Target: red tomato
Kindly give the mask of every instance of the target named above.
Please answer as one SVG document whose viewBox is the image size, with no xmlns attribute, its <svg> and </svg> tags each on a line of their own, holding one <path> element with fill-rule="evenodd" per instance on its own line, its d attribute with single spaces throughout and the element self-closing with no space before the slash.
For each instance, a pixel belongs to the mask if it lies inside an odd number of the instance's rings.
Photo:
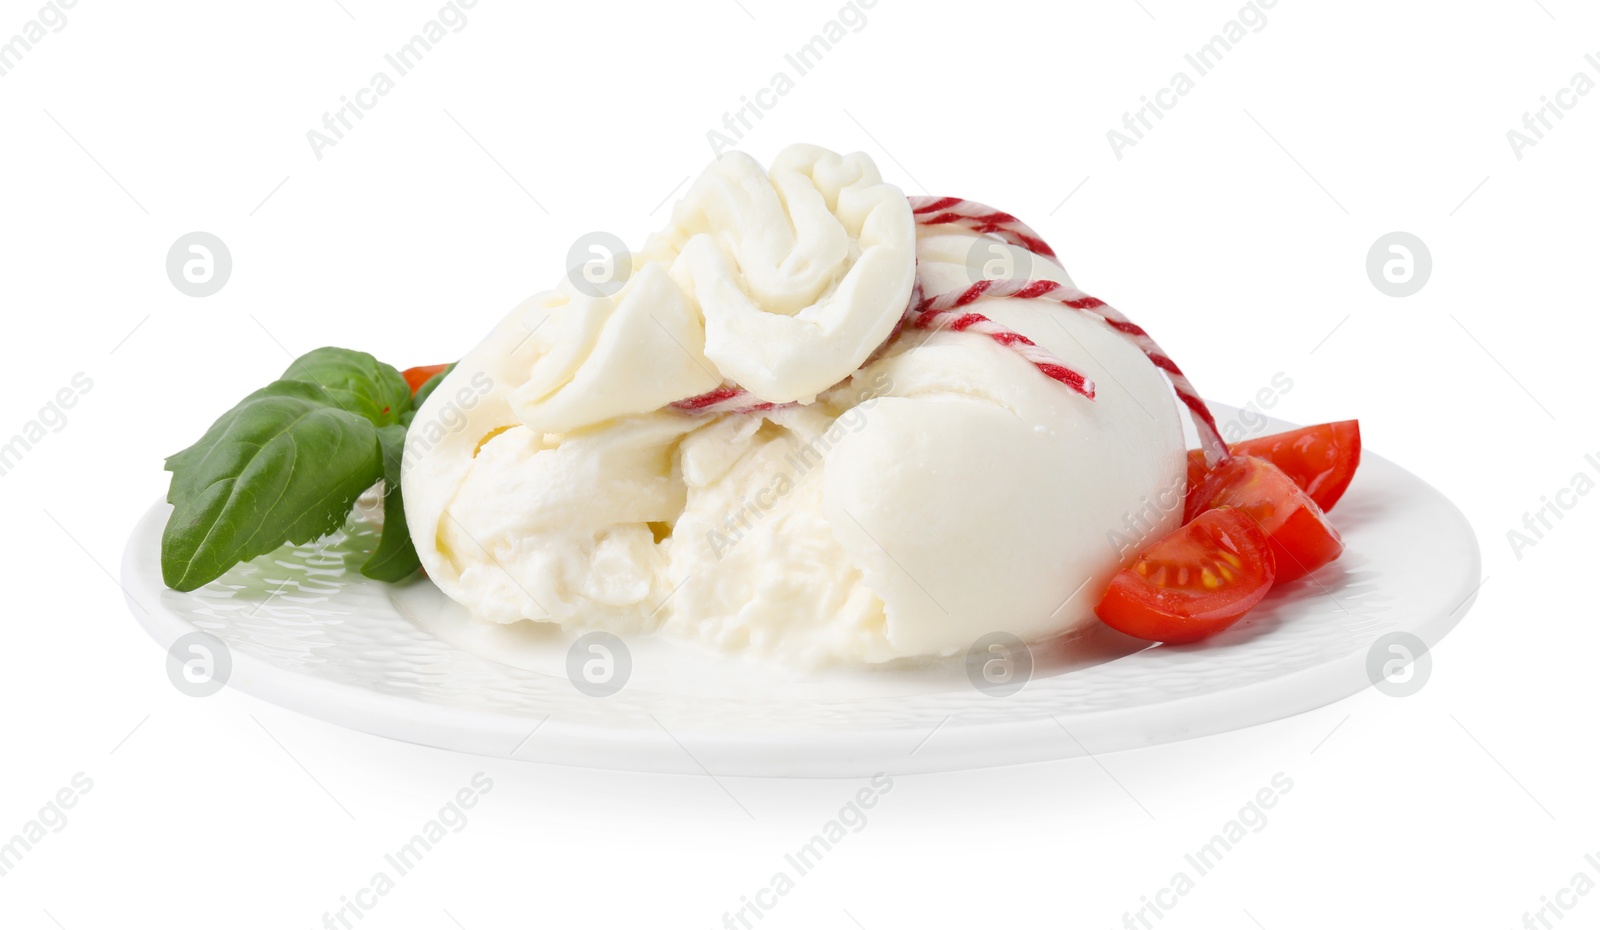
<svg viewBox="0 0 1600 930">
<path fill-rule="evenodd" d="M 1281 470 L 1265 459 L 1244 455 L 1236 455 L 1220 465 L 1209 474 L 1186 503 L 1186 519 L 1196 519 L 1201 511 L 1226 506 L 1236 507 L 1257 522 L 1267 536 L 1276 559 L 1278 582 L 1295 579 L 1316 569 L 1338 557 L 1344 547 L 1340 536 L 1327 520 L 1321 508 Z"/>
<path fill-rule="evenodd" d="M 1194 449 L 1187 452 L 1187 487 L 1189 491 L 1193 491 L 1205 477 L 1207 473 L 1205 454 L 1203 449 Z"/>
<path fill-rule="evenodd" d="M 1360 462 L 1361 444 L 1358 420 L 1348 420 L 1308 427 L 1240 442 L 1228 447 L 1234 455 L 1251 455 L 1269 460 L 1287 475 L 1326 512 L 1332 509 L 1348 487 Z M 1189 450 L 1188 455 L 1188 492 L 1191 496 L 1207 474 L 1203 450 Z"/>
<path fill-rule="evenodd" d="M 1263 598 L 1274 582 L 1275 568 L 1269 540 L 1252 518 L 1233 508 L 1211 509 L 1142 552 L 1131 567 L 1118 573 L 1095 610 L 1101 621 L 1124 633 L 1147 640 L 1174 643 L 1191 643 L 1226 629 Z"/>
<path fill-rule="evenodd" d="M 1332 509 L 1348 487 L 1360 461 L 1361 444 L 1358 420 L 1348 420 L 1318 425 L 1244 441 L 1230 447 L 1235 454 L 1256 456 L 1271 461 L 1312 498 L 1324 512 Z"/>
<path fill-rule="evenodd" d="M 1188 450 L 1187 457 L 1186 512 L 1190 511 L 1197 512 L 1203 508 L 1198 508 L 1194 499 L 1195 492 L 1204 480 L 1208 473 L 1204 451 L 1200 449 Z"/>
<path fill-rule="evenodd" d="M 417 366 L 404 371 L 403 376 L 409 385 L 413 394 L 424 384 L 437 374 L 447 368 L 448 364 Z"/>
</svg>

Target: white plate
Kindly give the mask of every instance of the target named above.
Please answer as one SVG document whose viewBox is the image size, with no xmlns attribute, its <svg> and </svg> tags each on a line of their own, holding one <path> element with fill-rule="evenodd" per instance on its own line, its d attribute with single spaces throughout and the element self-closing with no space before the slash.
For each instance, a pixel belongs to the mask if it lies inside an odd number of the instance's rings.
<svg viewBox="0 0 1600 930">
<path fill-rule="evenodd" d="M 1411 634 L 1431 648 L 1470 605 L 1480 581 L 1479 551 L 1469 523 L 1439 492 L 1390 462 L 1366 452 L 1359 474 L 1333 515 L 1348 547 L 1341 559 L 1310 577 L 1275 590 L 1242 623 L 1201 645 L 1152 647 L 1101 627 L 1076 642 L 1035 645 L 1032 677 L 1020 691 L 1003 698 L 973 687 L 961 658 L 915 666 L 806 672 L 714 654 L 649 636 L 629 641 L 633 669 L 622 691 L 604 698 L 581 694 L 566 673 L 569 640 L 541 625 L 497 626 L 473 623 L 425 579 L 396 587 L 366 580 L 354 569 L 373 529 L 359 520 L 332 542 L 280 549 L 190 594 L 167 590 L 160 580 L 159 541 L 170 507 L 159 502 L 135 526 L 121 571 L 134 615 L 165 650 L 184 634 L 206 631 L 224 642 L 232 666 L 226 683 L 261 699 L 341 725 L 410 742 L 497 757 L 613 769 L 699 774 L 853 777 L 965 769 L 1095 754 L 1223 732 L 1312 710 L 1370 686 L 1369 665 L 1393 659 L 1385 634 Z M 1236 412 L 1216 404 L 1223 421 Z"/>
</svg>

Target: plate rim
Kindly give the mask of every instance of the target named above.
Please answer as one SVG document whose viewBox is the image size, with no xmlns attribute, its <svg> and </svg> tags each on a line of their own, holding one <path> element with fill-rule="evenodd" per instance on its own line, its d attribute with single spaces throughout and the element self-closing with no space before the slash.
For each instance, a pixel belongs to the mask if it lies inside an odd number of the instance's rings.
<svg viewBox="0 0 1600 930">
<path fill-rule="evenodd" d="M 609 727 L 559 720 L 552 713 L 537 721 L 510 711 L 438 703 L 305 674 L 241 649 L 230 649 L 231 669 L 226 686 L 264 701 L 330 723 L 408 743 L 502 759 L 621 771 L 699 775 L 854 778 L 876 774 L 903 775 L 988 768 L 1105 754 L 1215 735 L 1304 714 L 1345 699 L 1370 686 L 1363 650 L 1345 653 L 1280 676 L 1160 702 L 1089 710 L 1071 715 L 1043 713 L 960 725 L 954 713 L 928 734 L 887 726 L 737 733 L 685 726 L 671 729 L 653 714 L 655 733 L 643 726 Z M 197 626 L 161 603 L 162 584 L 142 569 L 151 527 L 171 507 L 161 498 L 139 517 L 126 544 L 120 566 L 123 591 L 133 617 L 163 651 Z M 1415 634 L 1431 652 L 1475 605 L 1482 583 L 1482 548 L 1468 518 L 1445 494 L 1405 468 L 1364 450 L 1362 456 L 1379 460 L 1424 487 L 1442 504 L 1466 558 L 1452 561 L 1452 571 L 1473 581 L 1471 592 L 1452 610 L 1430 611 L 1391 628 Z M 885 764 L 883 746 L 910 743 L 898 764 Z M 445 649 L 464 650 L 419 629 Z M 1152 711 L 1166 716 L 1160 726 L 1150 726 Z M 1055 734 L 1048 740 L 1027 739 L 1035 732 Z M 134 593 L 147 595 L 148 608 Z"/>
</svg>

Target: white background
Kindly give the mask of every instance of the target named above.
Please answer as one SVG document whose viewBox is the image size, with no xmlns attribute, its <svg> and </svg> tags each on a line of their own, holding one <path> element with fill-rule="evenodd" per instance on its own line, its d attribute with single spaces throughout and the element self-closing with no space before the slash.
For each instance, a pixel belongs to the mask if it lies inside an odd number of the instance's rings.
<svg viewBox="0 0 1600 930">
<path fill-rule="evenodd" d="M 1304 423 L 1359 415 L 1368 447 L 1426 478 L 1459 503 L 1479 532 L 1487 576 L 1477 605 L 1434 654 L 1431 680 L 1405 700 L 1368 692 L 1317 712 L 1227 736 L 1090 760 L 897 780 L 870 818 L 761 927 L 1118 926 L 1279 771 L 1295 783 L 1269 820 L 1163 919 L 1162 928 L 1517 927 L 1600 851 L 1600 804 L 1593 789 L 1596 495 L 1518 559 L 1505 536 L 1600 453 L 1591 393 L 1600 93 L 1581 98 L 1545 140 L 1515 156 L 1505 135 L 1600 52 L 1600 13 L 1576 0 L 1509 0 L 1472 4 L 1284 0 L 1136 146 L 1115 158 L 1105 136 L 1239 11 L 1235 0 L 1104 0 L 1083 4 L 884 0 L 739 142 L 763 162 L 792 140 L 866 152 L 907 192 L 960 195 L 1014 211 L 1051 239 L 1079 283 L 1147 325 L 1210 398 L 1243 405 L 1279 371 L 1295 381 L 1273 414 Z M 364 920 L 363 928 L 715 927 L 856 791 L 857 783 L 723 780 L 738 804 L 708 779 L 592 773 L 464 757 L 347 732 L 227 691 L 203 701 L 176 692 L 112 578 L 131 524 L 166 488 L 160 462 L 295 355 L 324 343 L 362 348 L 401 366 L 454 359 L 517 300 L 556 281 L 573 238 L 603 228 L 635 244 L 666 215 L 662 204 L 712 156 L 706 134 L 839 10 L 838 0 L 695 0 L 675 3 L 531 4 L 486 0 L 336 146 L 315 158 L 305 137 L 439 9 L 436 0 L 302 0 L 256 5 L 82 1 L 0 81 L 0 302 L 7 336 L 0 436 L 20 429 L 78 371 L 94 382 L 67 420 L 0 480 L 7 587 L 0 658 L 0 833 L 9 836 L 79 771 L 95 782 L 69 818 L 0 880 L 0 926 L 314 927 L 480 769 L 496 786 L 455 833 Z M 215 297 L 182 296 L 164 273 L 168 246 L 193 229 L 215 232 L 232 248 L 234 276 Z M 1364 271 L 1368 247 L 1393 229 L 1418 234 L 1433 252 L 1432 280 L 1410 299 L 1381 296 Z M 2 0 L 0 40 L 38 13 L 39 0 Z M 1565 925 L 1600 922 L 1600 895 L 1589 896 Z"/>
</svg>

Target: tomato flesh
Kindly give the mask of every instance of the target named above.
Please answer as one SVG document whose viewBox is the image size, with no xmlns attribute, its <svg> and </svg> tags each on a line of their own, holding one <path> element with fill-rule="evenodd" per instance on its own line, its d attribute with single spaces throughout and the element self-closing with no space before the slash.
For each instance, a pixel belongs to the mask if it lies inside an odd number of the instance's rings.
<svg viewBox="0 0 1600 930">
<path fill-rule="evenodd" d="M 1130 567 L 1117 573 L 1095 612 L 1104 623 L 1126 634 L 1143 639 L 1178 644 L 1198 641 L 1227 629 L 1265 596 L 1275 579 L 1274 557 L 1268 538 L 1253 518 L 1235 508 L 1212 508 L 1143 551 Z"/>
<path fill-rule="evenodd" d="M 1234 507 L 1255 521 L 1268 539 L 1276 560 L 1276 579 L 1281 582 L 1301 577 L 1334 560 L 1343 550 L 1343 541 L 1314 500 L 1272 462 L 1249 455 L 1236 455 L 1221 464 L 1206 476 L 1186 503 L 1186 519 L 1194 519 L 1207 510 L 1218 507 Z"/>
<path fill-rule="evenodd" d="M 1243 441 L 1229 446 L 1231 454 L 1256 456 L 1271 461 L 1314 500 L 1324 512 L 1331 510 L 1348 488 L 1360 462 L 1361 440 L 1358 420 L 1348 420 L 1317 425 Z M 1188 454 L 1188 491 L 1191 497 L 1208 473 L 1203 450 L 1190 450 Z"/>
<path fill-rule="evenodd" d="M 1204 450 L 1194 449 L 1187 452 L 1187 477 L 1185 507 L 1186 520 L 1189 515 L 1201 513 L 1204 509 L 1197 499 L 1197 492 L 1209 474 Z"/>
<path fill-rule="evenodd" d="M 448 368 L 448 364 L 420 366 L 407 369 L 403 372 L 403 376 L 407 382 L 413 394 L 424 384 L 434 376 Z"/>
<path fill-rule="evenodd" d="M 1187 494 L 1191 495 L 1204 479 L 1208 472 L 1204 450 L 1200 449 L 1188 450 L 1187 457 Z"/>
<path fill-rule="evenodd" d="M 1324 512 L 1331 510 L 1347 489 L 1359 464 L 1361 451 L 1359 423 L 1356 419 L 1318 425 L 1244 441 L 1230 447 L 1234 454 L 1256 456 L 1271 461 L 1312 498 Z"/>
</svg>

